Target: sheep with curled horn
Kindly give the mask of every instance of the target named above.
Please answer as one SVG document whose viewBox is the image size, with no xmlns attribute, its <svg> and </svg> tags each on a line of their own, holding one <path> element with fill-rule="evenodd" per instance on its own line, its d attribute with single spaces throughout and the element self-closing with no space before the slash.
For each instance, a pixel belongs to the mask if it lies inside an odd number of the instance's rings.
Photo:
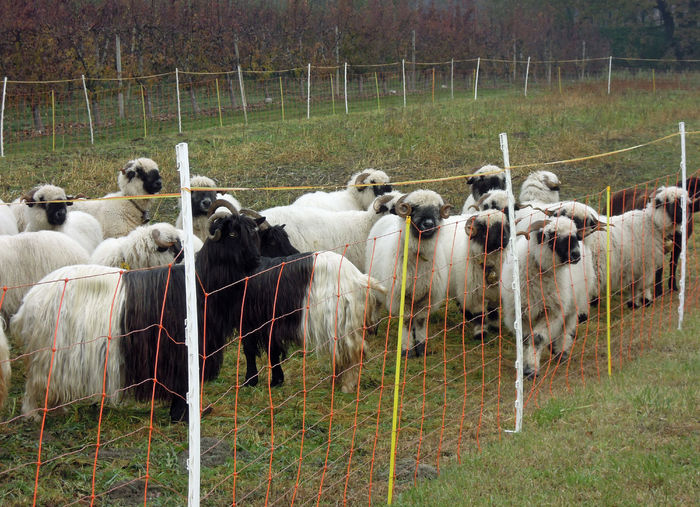
<svg viewBox="0 0 700 507">
<path fill-rule="evenodd" d="M 261 244 L 261 255 L 264 257 L 275 257 L 291 255 L 300 251 L 292 245 L 289 239 L 289 236 L 285 230 L 285 224 L 270 225 L 264 217 L 255 211 L 247 208 L 241 208 L 240 213 L 255 219 L 261 219 L 266 220 L 259 225 L 259 233 Z"/>
<path fill-rule="evenodd" d="M 25 232 L 35 232 L 43 230 L 51 230 L 63 233 L 77 242 L 89 253 L 93 252 L 103 239 L 102 227 L 96 218 L 87 213 L 74 210 L 70 212 L 68 207 L 72 207 L 72 199 L 85 196 L 75 196 L 69 195 L 60 187 L 48 184 L 42 184 L 35 187 L 21 197 L 21 206 L 26 208 L 24 213 L 26 221 Z"/>
<path fill-rule="evenodd" d="M 443 221 L 439 238 L 437 252 L 439 259 L 436 265 L 449 267 L 444 275 L 448 277 L 448 299 L 454 299 L 462 311 L 464 322 L 472 322 L 474 338 L 481 340 L 486 338 L 487 325 L 497 330 L 500 303 L 499 298 L 499 283 L 502 265 L 505 262 L 510 234 L 507 217 L 501 210 L 491 209 L 478 212 L 469 216 L 461 215 L 451 216 Z M 435 306 L 439 303 L 436 295 Z"/>
<path fill-rule="evenodd" d="M 148 158 L 139 158 L 127 162 L 118 172 L 117 182 L 120 191 L 105 195 L 103 200 L 94 200 L 90 201 L 78 200 L 74 202 L 74 210 L 83 211 L 92 215 L 99 221 L 105 238 L 120 237 L 128 234 L 133 229 L 150 221 L 151 217 L 150 210 L 152 203 L 152 199 L 138 197 L 144 195 L 157 194 L 162 189 L 162 182 L 158 166 L 154 161 Z M 132 197 L 124 199 L 119 197 Z"/>
<path fill-rule="evenodd" d="M 520 288 L 525 350 L 524 361 L 524 376 L 531 377 L 540 372 L 540 358 L 546 347 L 562 358 L 568 354 L 576 336 L 579 314 L 588 313 L 587 298 L 581 303 L 574 292 L 582 287 L 584 274 L 581 261 L 580 235 L 573 221 L 565 216 L 532 222 L 530 229 L 516 239 L 514 252 L 519 264 L 519 279 L 515 281 L 514 264 L 509 256 L 503 267 L 501 278 L 502 318 L 507 327 L 514 332 L 515 306 L 513 284 L 518 283 Z"/>
<path fill-rule="evenodd" d="M 483 195 L 493 190 L 505 190 L 505 174 L 501 168 L 495 165 L 486 165 L 479 168 L 472 168 L 473 175 L 468 178 L 467 181 L 471 188 L 471 193 L 467 197 L 464 203 L 461 214 L 466 215 L 470 214 L 471 207 L 479 201 Z"/>
<path fill-rule="evenodd" d="M 332 212 L 328 210 L 293 205 L 270 208 L 260 212 L 270 224 L 283 225 L 292 245 L 300 251 L 334 251 L 344 256 L 361 271 L 366 272 L 365 251 L 368 234 L 373 225 L 385 215 L 391 214 L 403 194 L 393 191 L 375 198 L 364 211 L 348 210 Z"/>
<path fill-rule="evenodd" d="M 352 175 L 345 189 L 333 192 L 318 191 L 305 194 L 300 197 L 291 205 L 317 208 L 334 211 L 357 210 L 367 210 L 376 197 L 392 191 L 389 177 L 384 171 L 368 168 Z"/>
<path fill-rule="evenodd" d="M 451 205 L 445 203 L 440 195 L 431 190 L 416 190 L 401 197 L 394 206 L 396 213 L 383 216 L 370 230 L 365 251 L 365 265 L 367 272 L 387 286 L 392 288 L 392 292 L 386 295 L 386 306 L 394 311 L 398 311 L 401 296 L 399 284 L 391 283 L 395 275 L 395 266 L 401 266 L 403 257 L 403 232 L 405 227 L 406 217 L 410 216 L 411 222 L 408 245 L 408 251 L 405 302 L 407 311 L 406 320 L 402 323 L 404 332 L 403 349 L 410 355 L 421 355 L 425 348 L 429 311 L 438 309 L 431 304 L 432 298 L 443 299 L 447 288 L 447 267 L 435 265 L 440 260 L 436 255 L 437 241 L 443 221 L 448 218 Z"/>
<path fill-rule="evenodd" d="M 187 419 L 187 350 L 185 344 L 186 298 L 184 265 L 179 264 L 146 270 L 124 271 L 110 267 L 94 265 L 67 266 L 51 273 L 25 295 L 22 306 L 10 322 L 10 334 L 24 347 L 28 360 L 25 393 L 22 410 L 25 416 L 39 418 L 46 397 L 49 409 L 79 400 L 98 400 L 104 388 L 109 403 L 118 403 L 125 393 L 141 401 L 160 400 L 170 403 L 170 417 L 173 422 Z M 245 287 L 241 281 L 254 272 L 260 263 L 258 221 L 227 211 L 217 211 L 209 217 L 208 238 L 195 258 L 198 323 L 201 381 L 212 380 L 218 376 L 223 360 L 225 345 L 241 321 L 236 309 L 240 309 Z M 52 348 L 55 341 L 56 353 L 52 364 Z M 47 378 L 53 363 L 50 384 Z"/>
<path fill-rule="evenodd" d="M 561 183 L 557 175 L 549 171 L 536 171 L 529 174 L 521 186 L 519 201 L 521 204 L 530 203 L 554 203 L 560 201 L 559 194 Z"/>
</svg>

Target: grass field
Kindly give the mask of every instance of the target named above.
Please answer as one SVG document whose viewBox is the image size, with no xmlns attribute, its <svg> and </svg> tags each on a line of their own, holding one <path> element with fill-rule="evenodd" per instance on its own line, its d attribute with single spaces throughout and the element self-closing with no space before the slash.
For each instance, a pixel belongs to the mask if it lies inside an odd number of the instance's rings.
<svg viewBox="0 0 700 507">
<path fill-rule="evenodd" d="M 292 201 L 301 191 L 258 189 L 286 185 L 342 186 L 352 172 L 370 166 L 384 169 L 396 181 L 468 174 L 474 166 L 502 161 L 497 134 L 509 133 L 511 164 L 518 165 L 593 155 L 643 143 L 677 131 L 678 121 L 686 121 L 687 131 L 700 130 L 698 92 L 670 90 L 654 95 L 633 88 L 612 98 L 585 88 L 564 97 L 534 93 L 529 98 L 493 96 L 475 102 L 467 99 L 339 117 L 227 127 L 101 145 L 94 148 L 43 154 L 16 154 L 0 160 L 0 197 L 8 202 L 40 181 L 62 185 L 70 192 L 98 196 L 114 190 L 117 170 L 130 158 L 147 155 L 160 163 L 165 192 L 177 191 L 179 181 L 174 162 L 174 144 L 188 141 L 192 172 L 215 177 L 221 186 L 252 188 L 234 193 L 245 206 L 259 209 Z M 289 503 L 293 496 L 298 503 L 385 502 L 391 423 L 395 326 L 383 321 L 378 336 L 369 338 L 370 356 L 365 358 L 359 397 L 337 393 L 331 398 L 328 364 L 295 350 L 285 364 L 286 384 L 278 389 L 237 389 L 237 340 L 229 344 L 222 376 L 204 387 L 204 402 L 214 408 L 202 421 L 207 457 L 202 475 L 204 503 L 217 505 L 235 500 L 248 504 Z M 506 333 L 489 343 L 461 341 L 461 316 L 453 304 L 431 318 L 432 340 L 426 357 L 408 361 L 402 383 L 402 415 L 399 440 L 397 492 L 409 487 L 419 472 L 428 476 L 447 465 L 491 459 L 487 452 L 511 450 L 514 464 L 527 448 L 511 448 L 525 439 L 504 434 L 513 427 L 514 344 Z M 149 406 L 129 401 L 122 406 L 105 410 L 100 428 L 102 445 L 94 468 L 99 409 L 78 403 L 46 419 L 37 503 L 44 505 L 69 503 L 90 497 L 94 475 L 96 500 L 105 504 L 144 502 L 143 477 L 149 472 L 148 501 L 157 505 L 179 505 L 186 501 L 187 474 L 182 459 L 187 446 L 187 427 L 167 424 L 167 407 L 157 405 L 149 454 Z M 637 366 L 661 353 L 678 360 L 679 371 L 689 356 L 684 346 L 656 346 L 658 337 L 675 328 L 675 296 L 666 295 L 651 308 L 629 313 L 616 299 L 613 324 L 614 373 L 637 371 L 640 390 L 646 386 L 649 403 L 664 403 L 676 377 L 648 374 Z M 600 312 L 590 320 L 585 340 L 578 340 L 569 362 L 534 386 L 528 384 L 525 431 L 555 440 L 544 432 L 560 419 L 555 411 L 582 406 L 570 392 L 585 383 L 587 388 L 574 396 L 593 396 L 605 371 L 604 336 Z M 597 207 L 606 184 L 616 189 L 664 176 L 675 182 L 680 156 L 678 136 L 632 152 L 552 167 L 563 179 L 562 198 L 586 197 Z M 10 398 L 0 414 L 0 498 L 10 504 L 26 504 L 34 493 L 39 427 L 19 418 L 23 380 L 22 360 L 14 361 Z M 462 180 L 404 185 L 400 189 L 433 188 L 459 209 L 469 189 Z M 174 199 L 156 200 L 154 220 L 173 221 L 178 209 Z M 687 301 L 689 310 L 698 304 L 697 234 L 690 261 L 692 297 Z M 698 169 L 700 137 L 688 137 L 688 172 Z M 622 435 L 634 437 L 628 429 L 615 426 L 615 407 L 601 402 L 600 414 Z M 570 487 L 594 477 L 572 475 Z M 516 184 L 531 168 L 515 169 Z M 674 398 L 670 400 L 669 416 L 677 413 Z M 561 441 L 582 443 L 569 434 Z M 679 426 L 678 433 L 685 435 L 690 427 Z M 663 466 L 650 461 L 639 466 Z M 541 474 L 539 480 L 558 476 Z"/>
</svg>

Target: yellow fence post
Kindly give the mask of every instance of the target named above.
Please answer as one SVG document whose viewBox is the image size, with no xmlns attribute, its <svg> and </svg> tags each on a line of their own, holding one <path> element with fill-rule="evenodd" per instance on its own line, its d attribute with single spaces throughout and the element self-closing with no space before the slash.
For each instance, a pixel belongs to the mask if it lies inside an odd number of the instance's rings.
<svg viewBox="0 0 700 507">
<path fill-rule="evenodd" d="M 220 97 L 220 93 L 219 89 L 218 78 L 215 78 L 217 97 L 218 108 L 220 127 L 224 126 L 223 125 L 222 118 L 222 114 Z"/>
<path fill-rule="evenodd" d="M 55 94 L 53 89 L 51 90 L 52 112 L 52 151 L 55 151 Z"/>
<path fill-rule="evenodd" d="M 400 374 L 402 354 L 402 337 L 404 313 L 404 301 L 406 289 L 408 250 L 410 227 L 410 216 L 407 216 L 404 234 L 404 242 L 401 285 L 401 291 L 399 313 L 399 323 L 397 341 L 397 347 L 395 369 L 394 393 L 392 422 L 391 445 L 388 493 L 387 502 L 390 506 L 392 502 L 395 465 L 397 418 L 398 410 L 399 390 Z"/>
<path fill-rule="evenodd" d="M 282 119 L 284 122 L 285 118 L 284 102 L 283 89 L 282 76 L 279 76 L 280 93 L 281 101 L 281 107 Z"/>
<path fill-rule="evenodd" d="M 611 214 L 611 207 L 610 186 L 607 186 L 606 191 L 606 210 L 608 218 L 608 224 L 606 228 L 607 237 L 606 254 L 606 321 L 607 343 L 607 357 L 608 375 L 611 376 L 611 294 L 611 290 L 610 285 L 611 281 L 610 264 L 611 246 L 610 248 L 610 226 L 609 222 Z"/>
<path fill-rule="evenodd" d="M 379 112 L 380 109 L 380 99 L 378 83 L 378 79 L 377 72 L 374 73 L 376 90 L 377 104 L 377 108 Z"/>
<path fill-rule="evenodd" d="M 140 85 L 142 102 L 142 113 L 143 117 L 144 133 L 144 138 L 146 138 L 147 134 L 146 112 L 144 90 L 143 85 Z"/>
</svg>

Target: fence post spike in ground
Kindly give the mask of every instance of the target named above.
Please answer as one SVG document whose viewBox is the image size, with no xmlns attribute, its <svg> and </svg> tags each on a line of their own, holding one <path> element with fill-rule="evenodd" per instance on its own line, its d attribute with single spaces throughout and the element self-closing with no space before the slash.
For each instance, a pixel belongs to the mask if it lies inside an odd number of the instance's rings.
<svg viewBox="0 0 700 507">
<path fill-rule="evenodd" d="M 514 198 L 510 168 L 508 141 L 507 133 L 500 133 L 500 145 L 503 155 L 506 184 L 506 191 L 508 195 L 508 216 L 510 237 L 509 238 L 509 248 L 513 269 L 513 283 L 515 317 L 514 326 L 516 337 L 516 380 L 515 384 L 516 390 L 516 411 L 515 432 L 520 432 L 522 428 L 523 402 L 523 345 L 521 299 L 519 277 L 519 262 L 515 250 L 516 228 L 515 219 Z"/>
<path fill-rule="evenodd" d="M 5 75 L 3 82 L 2 102 L 0 108 L 0 157 L 4 157 L 4 120 L 5 102 L 6 96 L 7 78 Z"/>
<path fill-rule="evenodd" d="M 607 346 L 607 357 L 608 375 L 611 376 L 611 366 L 612 362 L 611 351 L 611 274 L 610 267 L 611 245 L 610 217 L 611 215 L 611 193 L 610 186 L 606 186 L 606 208 L 607 220 L 606 233 L 607 237 L 606 242 L 606 324 Z"/>
<path fill-rule="evenodd" d="M 609 59 L 608 75 L 607 90 L 607 94 L 610 95 L 611 87 L 611 76 L 612 60 L 613 56 L 610 56 Z"/>
<path fill-rule="evenodd" d="M 86 85 L 85 76 L 81 75 L 83 87 L 86 103 L 87 110 L 89 123 L 91 144 L 94 145 L 94 140 L 93 125 L 89 100 Z"/>
<path fill-rule="evenodd" d="M 474 100 L 477 100 L 478 79 L 479 76 L 480 58 L 478 56 L 476 69 L 475 73 L 474 88 Z"/>
<path fill-rule="evenodd" d="M 347 69 L 348 65 L 347 62 L 344 62 L 344 89 L 345 111 L 347 115 L 348 113 L 348 98 L 347 79 Z"/>
<path fill-rule="evenodd" d="M 406 106 L 406 86 L 405 65 L 405 59 L 402 59 L 402 75 L 403 95 L 403 103 L 404 109 Z"/>
<path fill-rule="evenodd" d="M 688 197 L 687 192 L 687 182 L 685 130 L 685 123 L 680 121 L 679 126 L 681 146 L 681 160 L 680 164 L 683 194 L 682 195 L 682 219 L 681 244 L 680 265 L 681 273 L 679 283 L 678 330 L 682 330 L 684 312 L 686 277 L 687 241 L 687 230 L 689 218 L 687 212 Z"/>
<path fill-rule="evenodd" d="M 401 282 L 397 342 L 397 348 L 395 368 L 394 393 L 392 423 L 391 444 L 389 474 L 389 479 L 387 504 L 391 505 L 392 501 L 395 464 L 397 420 L 399 397 L 399 388 L 402 353 L 402 337 L 405 301 L 407 269 L 408 249 L 411 222 L 410 215 L 407 215 L 405 224 Z"/>
<path fill-rule="evenodd" d="M 311 77 L 311 65 L 309 62 L 307 69 L 307 119 L 310 119 L 310 99 Z"/>
<path fill-rule="evenodd" d="M 191 204 L 188 147 L 187 143 L 181 143 L 176 146 L 177 167 L 180 174 L 181 196 L 184 238 L 184 253 L 187 320 L 185 326 L 186 342 L 188 358 L 188 387 L 187 400 L 189 411 L 189 438 L 187 467 L 189 472 L 188 489 L 188 506 L 198 506 L 200 501 L 200 417 L 198 324 L 194 257 L 192 208 Z"/>
<path fill-rule="evenodd" d="M 179 69 L 177 68 L 175 69 L 176 83 L 176 94 L 177 106 L 178 128 L 178 133 L 182 133 L 181 110 L 180 96 L 179 83 Z"/>
<path fill-rule="evenodd" d="M 237 69 L 239 80 L 239 85 L 240 89 L 243 108 L 244 116 L 244 121 L 247 126 L 247 107 L 242 74 L 241 66 L 238 64 Z"/>
<path fill-rule="evenodd" d="M 529 55 L 527 61 L 525 78 L 524 91 L 524 96 L 527 96 L 528 81 L 529 73 L 529 69 L 531 57 Z"/>
</svg>

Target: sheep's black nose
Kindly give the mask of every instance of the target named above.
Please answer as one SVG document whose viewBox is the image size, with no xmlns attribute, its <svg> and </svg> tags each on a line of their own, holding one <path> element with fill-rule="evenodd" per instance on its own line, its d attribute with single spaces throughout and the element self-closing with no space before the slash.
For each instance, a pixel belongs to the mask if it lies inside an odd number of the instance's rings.
<svg viewBox="0 0 700 507">
<path fill-rule="evenodd" d="M 201 201 L 200 208 L 204 211 L 208 211 L 209 208 L 212 202 L 210 198 L 206 197 Z"/>
<path fill-rule="evenodd" d="M 434 220 L 430 218 L 427 218 L 421 222 L 420 227 L 423 230 L 431 229 L 435 227 L 436 224 Z"/>
<path fill-rule="evenodd" d="M 578 263 L 581 257 L 580 252 L 577 248 L 576 250 L 571 250 L 569 256 L 571 263 Z"/>
<path fill-rule="evenodd" d="M 529 366 L 525 366 L 523 370 L 523 378 L 527 379 L 531 379 L 533 378 L 535 374 L 535 370 L 534 370 Z"/>
<path fill-rule="evenodd" d="M 158 179 L 159 180 L 154 181 L 152 185 L 153 193 L 156 193 L 160 191 L 162 187 L 162 180 Z"/>
</svg>

